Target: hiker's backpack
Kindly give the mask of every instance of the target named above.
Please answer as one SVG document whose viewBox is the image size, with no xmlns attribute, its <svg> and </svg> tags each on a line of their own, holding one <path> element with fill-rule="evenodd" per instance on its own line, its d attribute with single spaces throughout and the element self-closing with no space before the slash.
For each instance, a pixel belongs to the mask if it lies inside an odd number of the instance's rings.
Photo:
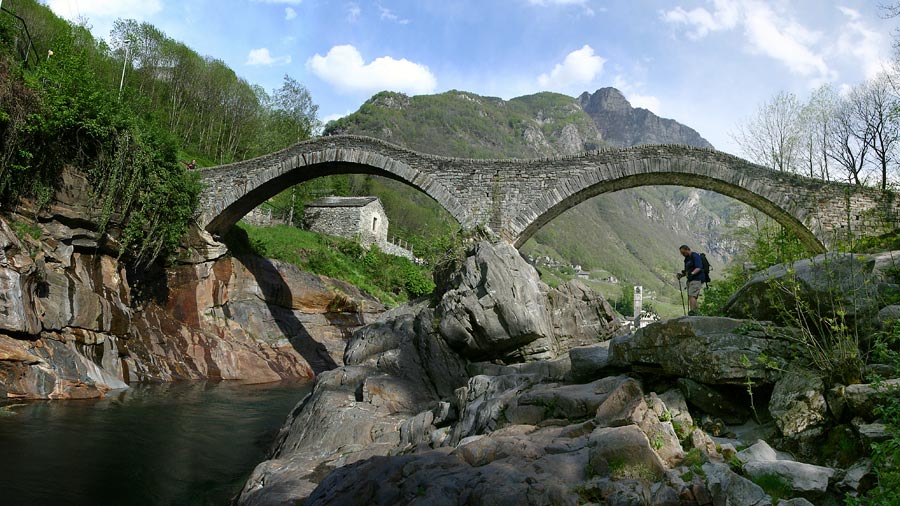
<svg viewBox="0 0 900 506">
<path fill-rule="evenodd" d="M 711 279 L 710 276 L 711 267 L 709 262 L 704 252 L 699 254 L 701 261 L 701 269 L 704 274 L 705 278 L 707 285 Z"/>
</svg>

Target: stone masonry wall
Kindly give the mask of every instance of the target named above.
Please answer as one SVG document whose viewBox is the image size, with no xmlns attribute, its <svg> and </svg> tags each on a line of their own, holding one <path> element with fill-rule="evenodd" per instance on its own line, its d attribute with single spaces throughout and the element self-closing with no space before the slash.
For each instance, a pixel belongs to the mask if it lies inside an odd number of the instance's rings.
<svg viewBox="0 0 900 506">
<path fill-rule="evenodd" d="M 648 185 L 682 185 L 712 190 L 739 200 L 762 211 L 794 231 L 813 251 L 822 251 L 839 237 L 862 232 L 895 228 L 900 214 L 900 203 L 895 195 L 868 188 L 826 182 L 773 171 L 716 150 L 670 145 L 662 145 L 603 150 L 571 156 L 529 160 L 480 160 L 445 158 L 417 153 L 379 140 L 356 136 L 333 136 L 298 144 L 292 148 L 256 159 L 200 171 L 207 186 L 201 198 L 199 222 L 212 232 L 223 232 L 249 210 L 284 187 L 286 181 L 300 181 L 332 174 L 356 172 L 382 175 L 407 183 L 434 198 L 467 229 L 486 225 L 512 243 L 520 246 L 544 224 L 576 204 L 601 193 Z"/>
<path fill-rule="evenodd" d="M 307 207 L 304 213 L 303 222 L 304 228 L 314 232 L 332 235 L 358 241 L 367 248 L 374 244 L 383 244 L 387 243 L 388 220 L 379 201 L 375 200 L 367 205 L 358 207 Z"/>
</svg>

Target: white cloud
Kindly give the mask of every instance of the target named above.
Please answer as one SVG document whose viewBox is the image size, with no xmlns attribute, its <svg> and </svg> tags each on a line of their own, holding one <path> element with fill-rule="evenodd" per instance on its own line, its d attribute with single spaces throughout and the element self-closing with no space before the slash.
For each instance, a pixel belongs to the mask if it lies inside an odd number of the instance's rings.
<svg viewBox="0 0 900 506">
<path fill-rule="evenodd" d="M 273 4 L 282 4 L 297 5 L 301 4 L 303 0 L 251 0 L 258 3 Z"/>
<path fill-rule="evenodd" d="M 323 125 L 328 123 L 342 118 L 351 114 L 353 112 L 348 110 L 342 114 L 340 113 L 336 113 L 327 115 L 320 119 Z"/>
<path fill-rule="evenodd" d="M 576 85 L 586 85 L 592 83 L 602 71 L 605 59 L 594 54 L 594 49 L 589 45 L 585 45 L 580 49 L 573 51 L 566 56 L 562 63 L 556 65 L 550 73 L 541 74 L 537 80 L 539 85 L 544 89 L 564 90 Z"/>
<path fill-rule="evenodd" d="M 541 6 L 556 5 L 585 5 L 588 3 L 587 0 L 528 0 L 529 4 Z"/>
<path fill-rule="evenodd" d="M 800 24 L 776 14 L 767 6 L 757 2 L 747 2 L 745 13 L 745 33 L 752 50 L 766 55 L 783 63 L 794 73 L 807 77 L 832 78 L 833 72 L 826 63 L 822 54 L 817 53 L 812 47 L 821 37 L 820 33 L 809 31 Z"/>
<path fill-rule="evenodd" d="M 867 27 L 858 11 L 844 7 L 837 8 L 848 17 L 848 21 L 841 30 L 835 46 L 835 53 L 841 56 L 846 57 L 854 61 L 864 69 L 865 77 L 869 79 L 873 78 L 889 66 L 889 57 L 885 50 L 891 46 L 884 35 Z"/>
<path fill-rule="evenodd" d="M 291 56 L 272 57 L 268 48 L 260 48 L 251 50 L 248 55 L 245 64 L 248 65 L 262 65 L 266 66 L 275 65 L 283 65 L 290 64 L 292 60 Z"/>
<path fill-rule="evenodd" d="M 704 37 L 710 32 L 731 29 L 737 25 L 739 14 L 737 2 L 730 0 L 715 0 L 713 13 L 704 8 L 697 8 L 687 11 L 679 6 L 672 10 L 662 13 L 662 19 L 668 23 L 689 25 L 694 30 L 687 33 L 688 37 L 696 40 Z"/>
<path fill-rule="evenodd" d="M 843 6 L 836 7 L 849 18 L 854 21 L 860 19 L 861 15 L 858 10 Z"/>
<path fill-rule="evenodd" d="M 297 13 L 296 10 L 291 7 L 286 7 L 285 10 L 285 20 L 291 20 L 297 17 Z"/>
<path fill-rule="evenodd" d="M 410 19 L 401 18 L 396 14 L 389 9 L 379 5 L 380 14 L 380 18 L 383 20 L 397 23 L 403 25 L 410 24 Z"/>
<path fill-rule="evenodd" d="M 623 75 L 617 75 L 613 81 L 613 86 L 623 93 L 623 94 L 633 107 L 645 108 L 658 115 L 662 114 L 661 102 L 659 98 L 655 96 L 637 92 L 645 86 L 640 82 L 635 83 L 629 82 Z"/>
<path fill-rule="evenodd" d="M 530 5 L 545 7 L 556 6 L 577 6 L 582 8 L 584 13 L 589 16 L 593 16 L 596 12 L 591 8 L 589 0 L 527 0 Z M 607 10 L 604 6 L 599 9 L 602 13 Z"/>
<path fill-rule="evenodd" d="M 354 3 L 350 3 L 347 7 L 347 21 L 353 23 L 359 19 L 361 14 L 361 10 L 358 4 Z"/>
<path fill-rule="evenodd" d="M 821 48 L 817 48 L 823 40 L 823 33 L 810 30 L 792 18 L 786 12 L 774 12 L 770 6 L 757 0 L 714 0 L 714 9 L 710 11 L 704 8 L 697 8 L 687 11 L 680 7 L 661 13 L 661 18 L 667 23 L 686 26 L 688 37 L 695 40 L 703 38 L 712 32 L 731 30 L 742 28 L 747 48 L 751 53 L 762 54 L 782 63 L 792 72 L 817 81 L 832 79 L 837 75 L 825 61 L 825 55 Z"/>
<path fill-rule="evenodd" d="M 307 69 L 321 79 L 335 86 L 340 92 L 372 92 L 384 90 L 397 91 L 420 94 L 433 92 L 437 84 L 436 79 L 427 66 L 404 59 L 397 60 L 389 56 L 379 57 L 367 64 L 358 50 L 352 45 L 333 46 L 325 56 L 316 54 L 306 62 Z"/>
<path fill-rule="evenodd" d="M 632 93 L 633 94 L 627 94 L 626 97 L 633 107 L 648 109 L 657 115 L 661 115 L 661 103 L 658 97 L 650 95 L 644 95 Z"/>
<path fill-rule="evenodd" d="M 47 4 L 55 14 L 70 20 L 74 20 L 80 16 L 93 17 L 104 17 L 113 18 L 122 17 L 136 19 L 142 19 L 162 11 L 162 0 L 80 0 L 76 2 L 69 0 L 48 0 Z"/>
</svg>

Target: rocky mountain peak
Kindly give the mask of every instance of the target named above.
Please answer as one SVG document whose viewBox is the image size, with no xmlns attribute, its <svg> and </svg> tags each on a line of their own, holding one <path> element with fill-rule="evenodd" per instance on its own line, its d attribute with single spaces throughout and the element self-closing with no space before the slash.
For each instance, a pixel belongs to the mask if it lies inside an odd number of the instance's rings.
<svg viewBox="0 0 900 506">
<path fill-rule="evenodd" d="M 586 92 L 582 93 L 578 100 L 583 110 L 588 111 L 588 109 L 613 112 L 627 112 L 634 108 L 619 90 L 611 87 L 598 89 L 593 95 Z"/>
<path fill-rule="evenodd" d="M 641 108 L 634 108 L 621 92 L 614 87 L 600 88 L 592 94 L 585 92 L 580 95 L 577 101 L 581 108 L 594 122 L 606 142 L 611 145 L 625 147 L 646 144 L 682 144 L 692 146 L 710 148 L 714 147 L 695 130 L 672 119 L 661 118 L 649 110 Z"/>
</svg>

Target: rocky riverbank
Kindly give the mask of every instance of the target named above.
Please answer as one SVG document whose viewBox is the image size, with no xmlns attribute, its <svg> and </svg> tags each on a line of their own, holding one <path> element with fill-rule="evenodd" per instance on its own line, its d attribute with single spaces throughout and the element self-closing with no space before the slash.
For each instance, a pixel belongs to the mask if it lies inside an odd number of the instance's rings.
<svg viewBox="0 0 900 506">
<path fill-rule="evenodd" d="M 38 214 L 26 208 L 0 222 L 0 397 L 35 399 L 94 398 L 132 383 L 206 378 L 266 382 L 288 379 L 309 379 L 340 364 L 349 333 L 372 320 L 385 309 L 378 302 L 347 283 L 303 272 L 294 266 L 256 257 L 234 258 L 196 230 L 179 263 L 170 269 L 128 270 L 117 260 L 109 236 L 98 234 L 82 196 L 88 194 L 83 178 L 73 171 L 67 171 L 54 204 Z"/>
<path fill-rule="evenodd" d="M 686 317 L 658 323 L 624 335 L 606 310 L 604 301 L 576 283 L 550 291 L 510 245 L 479 243 L 437 303 L 408 306 L 390 312 L 354 333 L 344 354 L 344 366 L 319 375 L 313 391 L 290 414 L 270 459 L 257 467 L 237 501 L 241 505 L 481 504 L 485 505 L 608 504 L 699 505 L 841 504 L 844 494 L 855 494 L 872 486 L 871 464 L 862 451 L 868 442 L 885 436 L 871 407 L 890 380 L 880 385 L 843 385 L 812 370 L 796 352 L 797 329 L 733 318 Z M 886 257 L 835 257 L 852 272 L 863 273 L 856 282 L 892 289 L 883 277 Z M 779 276 L 775 270 L 760 275 L 732 304 L 735 311 L 753 309 L 759 282 Z M 799 278 L 814 289 L 823 272 L 834 272 L 834 267 L 808 261 Z M 887 311 L 877 302 L 861 301 L 857 318 L 876 320 Z"/>
</svg>

